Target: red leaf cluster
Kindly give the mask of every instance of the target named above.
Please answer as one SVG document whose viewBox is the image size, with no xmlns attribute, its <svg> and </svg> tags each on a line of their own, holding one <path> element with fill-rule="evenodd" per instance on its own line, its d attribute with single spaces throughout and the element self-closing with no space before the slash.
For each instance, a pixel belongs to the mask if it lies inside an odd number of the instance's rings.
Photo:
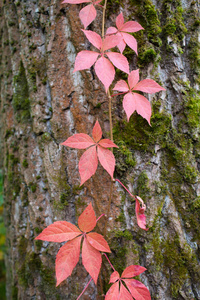
<svg viewBox="0 0 200 300">
<path fill-rule="evenodd" d="M 110 174 L 112 179 L 115 167 L 115 158 L 112 152 L 106 148 L 119 147 L 110 140 L 108 139 L 102 139 L 102 130 L 97 119 L 92 132 L 92 138 L 88 135 L 83 133 L 75 134 L 67 139 L 62 145 L 67 146 L 74 148 L 80 149 L 84 149 L 88 148 L 81 157 L 79 163 L 79 171 L 81 179 L 81 185 L 86 181 L 93 175 L 95 174 L 98 164 L 98 158 L 100 163 L 106 171 Z"/>
<path fill-rule="evenodd" d="M 105 297 L 105 300 L 134 300 L 132 299 L 139 300 L 151 300 L 151 297 L 149 292 L 145 285 L 144 285 L 140 282 L 137 280 L 131 278 L 134 277 L 142 273 L 147 269 L 143 267 L 136 265 L 131 265 L 125 269 L 120 277 L 118 272 L 116 271 L 113 272 L 110 277 L 110 283 L 114 283 L 108 291 Z M 126 287 L 124 285 L 125 283 Z"/>
<path fill-rule="evenodd" d="M 57 254 L 56 259 L 56 270 L 57 286 L 64 280 L 68 278 L 79 261 L 81 241 L 83 237 L 82 252 L 82 262 L 85 268 L 91 276 L 96 285 L 102 261 L 102 257 L 100 251 L 107 252 L 111 252 L 109 247 L 106 241 L 103 236 L 95 232 L 90 232 L 96 225 L 96 220 L 95 213 L 93 209 L 91 202 L 79 217 L 78 222 L 79 228 L 72 224 L 66 221 L 58 221 L 53 223 L 43 230 L 35 239 L 40 240 L 54 242 L 63 242 L 67 241 L 67 243 L 61 247 Z"/>
</svg>

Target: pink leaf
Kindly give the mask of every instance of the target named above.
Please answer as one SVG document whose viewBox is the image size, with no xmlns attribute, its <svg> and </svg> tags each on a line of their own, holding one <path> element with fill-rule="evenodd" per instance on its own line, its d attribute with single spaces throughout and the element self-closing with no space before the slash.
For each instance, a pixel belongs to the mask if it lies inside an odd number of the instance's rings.
<svg viewBox="0 0 200 300">
<path fill-rule="evenodd" d="M 132 296 L 131 295 L 128 291 L 124 286 L 122 283 L 120 287 L 120 292 L 119 299 L 122 300 L 133 300 Z"/>
<path fill-rule="evenodd" d="M 96 147 L 92 147 L 90 148 L 84 152 L 80 159 L 79 164 L 79 171 L 81 179 L 81 185 L 86 181 L 93 175 L 95 174 L 98 164 L 97 154 L 96 149 Z"/>
<path fill-rule="evenodd" d="M 79 260 L 80 250 L 81 236 L 77 238 L 72 240 L 68 242 L 63 246 L 62 246 L 57 254 L 56 259 L 56 270 L 57 286 L 64 280 L 71 275 L 72 272 Z"/>
<path fill-rule="evenodd" d="M 133 89 L 136 84 L 138 83 L 139 79 L 139 69 L 135 70 L 134 70 L 131 72 L 130 73 L 128 77 L 128 81 L 130 89 Z"/>
<path fill-rule="evenodd" d="M 119 44 L 122 39 L 123 38 L 118 35 L 112 35 L 110 36 L 106 36 L 103 42 L 103 46 L 102 47 L 103 51 L 105 51 L 109 49 L 113 48 Z"/>
<path fill-rule="evenodd" d="M 162 91 L 166 90 L 153 80 L 149 79 L 145 79 L 145 80 L 140 81 L 134 88 L 133 90 L 137 90 L 148 93 L 154 93 L 158 92 L 162 90 L 164 90 Z"/>
<path fill-rule="evenodd" d="M 79 14 L 79 16 L 84 26 L 85 29 L 96 17 L 96 10 L 93 4 L 85 6 L 83 9 L 82 8 Z"/>
<path fill-rule="evenodd" d="M 120 13 L 116 18 L 116 25 L 119 31 L 120 30 L 121 30 L 122 25 L 123 27 L 124 22 L 124 18 L 122 13 Z"/>
<path fill-rule="evenodd" d="M 50 225 L 41 232 L 35 239 L 38 240 L 48 241 L 55 242 L 62 242 L 74 239 L 76 237 L 81 234 L 81 231 L 74 225 L 68 222 L 64 221 L 57 221 Z"/>
<path fill-rule="evenodd" d="M 82 133 L 78 134 L 75 134 L 67 139 L 66 141 L 61 144 L 62 145 L 74 148 L 81 149 L 85 149 L 95 144 L 93 140 L 89 135 Z"/>
<path fill-rule="evenodd" d="M 133 21 L 129 21 L 124 24 L 123 25 L 120 29 L 120 31 L 127 32 L 136 32 L 140 30 L 145 29 L 137 22 Z"/>
<path fill-rule="evenodd" d="M 138 54 L 137 51 L 137 42 L 135 38 L 131 35 L 127 33 L 122 33 L 123 38 L 126 44 L 134 51 L 135 51 L 136 54 Z"/>
<path fill-rule="evenodd" d="M 82 249 L 82 261 L 85 268 L 90 275 L 93 279 L 95 283 L 96 285 L 101 266 L 102 260 L 101 253 L 90 245 L 86 238 L 84 238 Z"/>
<path fill-rule="evenodd" d="M 102 137 L 102 131 L 100 126 L 98 120 L 97 120 L 93 128 L 92 135 L 95 142 L 98 142 Z"/>
<path fill-rule="evenodd" d="M 150 292 L 149 291 L 146 287 L 145 285 L 138 281 L 134 279 L 127 279 L 123 280 L 131 293 L 131 295 L 135 298 L 133 299 L 140 300 L 151 300 Z"/>
<path fill-rule="evenodd" d="M 128 92 L 129 90 L 129 88 L 127 84 L 124 80 L 119 80 L 114 87 L 113 90 L 116 90 L 122 92 Z"/>
<path fill-rule="evenodd" d="M 90 30 L 82 30 L 86 36 L 87 38 L 90 42 L 92 44 L 97 48 L 100 50 L 101 50 L 102 46 L 102 40 L 99 34 L 97 34 L 97 33 Z"/>
<path fill-rule="evenodd" d="M 81 70 L 88 69 L 94 64 L 97 59 L 99 55 L 99 53 L 92 51 L 84 50 L 80 52 L 79 52 L 76 57 L 75 62 L 75 67 L 73 72 L 75 72 Z"/>
<path fill-rule="evenodd" d="M 146 230 L 147 232 L 148 228 L 146 228 L 146 217 L 144 213 L 144 209 L 140 207 L 140 204 L 138 199 L 136 197 L 136 204 L 135 208 L 137 219 L 138 226 L 144 230 Z"/>
<path fill-rule="evenodd" d="M 115 66 L 116 67 L 124 72 L 128 73 L 129 75 L 129 64 L 127 58 L 123 55 L 119 53 L 113 52 L 107 52 L 106 54 L 111 61 Z"/>
<path fill-rule="evenodd" d="M 91 203 L 90 203 L 80 216 L 79 215 L 78 222 L 79 228 L 84 232 L 88 232 L 92 230 L 93 230 L 96 225 L 96 218 L 94 210 Z"/>
<path fill-rule="evenodd" d="M 113 148 L 114 147 L 119 148 L 117 145 L 110 140 L 108 139 L 102 139 L 98 144 L 103 147 L 106 148 Z"/>
<path fill-rule="evenodd" d="M 100 147 L 102 146 L 97 146 L 97 151 L 99 160 L 104 169 L 110 174 L 111 178 L 113 178 L 113 175 L 115 167 L 115 158 L 113 154 L 110 150 Z"/>
<path fill-rule="evenodd" d="M 91 232 L 93 233 L 88 233 L 86 236 L 88 241 L 92 247 L 93 247 L 97 250 L 105 252 L 109 252 L 109 253 L 111 252 L 107 242 L 102 235 L 98 234 L 99 233 Z"/>
<path fill-rule="evenodd" d="M 60 4 L 77 4 L 91 2 L 91 0 L 65 0 Z"/>
<path fill-rule="evenodd" d="M 106 300 L 120 300 L 119 295 L 119 282 L 117 282 L 113 284 L 110 288 L 106 294 L 105 299 Z"/>
<path fill-rule="evenodd" d="M 142 273 L 147 270 L 147 269 L 141 266 L 137 265 L 130 265 L 132 266 L 128 266 L 123 272 L 121 276 L 121 278 L 129 278 L 134 277 Z"/>
<path fill-rule="evenodd" d="M 134 111 L 136 110 L 138 114 L 139 114 L 148 121 L 149 125 L 150 124 L 151 112 L 151 106 L 149 101 L 143 96 L 136 93 L 132 93 L 128 92 L 124 97 L 123 102 L 123 106 L 125 111 L 127 115 L 128 120 Z"/>
<path fill-rule="evenodd" d="M 124 40 L 122 39 L 121 41 L 117 46 L 121 53 L 122 54 L 126 46 L 126 44 Z"/>
<path fill-rule="evenodd" d="M 109 27 L 106 32 L 106 35 L 116 34 L 118 31 L 115 27 Z"/>
<path fill-rule="evenodd" d="M 95 65 L 95 71 L 97 76 L 103 84 L 105 88 L 106 92 L 107 92 L 109 87 L 113 81 L 115 76 L 115 70 L 113 66 L 109 61 L 109 60 L 104 57 L 102 57 L 98 59 Z"/>
<path fill-rule="evenodd" d="M 118 280 L 119 280 L 120 277 L 118 272 L 116 271 L 115 271 L 111 274 L 109 283 L 113 283 Z"/>
</svg>

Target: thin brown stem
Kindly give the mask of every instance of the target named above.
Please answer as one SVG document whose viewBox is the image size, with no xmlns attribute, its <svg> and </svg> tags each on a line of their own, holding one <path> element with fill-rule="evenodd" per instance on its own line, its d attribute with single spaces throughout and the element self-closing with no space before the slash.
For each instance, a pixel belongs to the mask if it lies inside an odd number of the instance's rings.
<svg viewBox="0 0 200 300">
<path fill-rule="evenodd" d="M 102 25 L 102 39 L 104 39 L 105 27 L 105 11 L 106 13 L 107 0 L 105 0 L 104 7 L 103 5 L 103 10 Z"/>
<path fill-rule="evenodd" d="M 109 198 L 109 202 L 107 207 L 107 211 L 105 223 L 104 230 L 104 236 L 106 236 L 107 230 L 108 219 L 110 214 L 111 203 L 112 201 L 113 185 L 113 180 L 111 179 L 110 193 Z"/>
</svg>

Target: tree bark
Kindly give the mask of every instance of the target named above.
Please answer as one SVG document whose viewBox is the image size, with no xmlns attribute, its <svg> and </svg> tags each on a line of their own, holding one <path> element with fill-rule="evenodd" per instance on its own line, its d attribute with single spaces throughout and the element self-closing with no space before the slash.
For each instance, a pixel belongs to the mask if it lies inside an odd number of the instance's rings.
<svg viewBox="0 0 200 300">
<path fill-rule="evenodd" d="M 83 151 L 64 147 L 59 144 L 75 133 L 82 132 L 91 135 L 92 129 L 97 117 L 103 130 L 104 137 L 109 138 L 108 101 L 104 89 L 92 69 L 73 73 L 75 57 L 78 52 L 91 47 L 81 31 L 82 26 L 78 16 L 81 5 L 62 5 L 59 0 L 15 1 L 3 0 L 1 4 L 1 119 L 2 152 L 4 159 L 4 189 L 5 201 L 4 210 L 7 233 L 7 252 L 6 256 L 7 276 L 7 299 L 76 299 L 90 278 L 82 266 L 80 260 L 71 277 L 56 288 L 54 264 L 57 251 L 61 244 L 33 240 L 45 227 L 57 220 L 66 220 L 75 224 L 78 216 L 91 201 L 97 216 L 106 212 L 109 199 L 110 179 L 108 174 L 99 166 L 96 174 L 81 187 L 78 169 L 78 161 Z M 135 203 L 121 187 L 115 182 L 108 225 L 108 241 L 112 251 L 109 257 L 119 273 L 129 264 L 140 264 L 148 269 L 139 279 L 149 288 L 152 299 L 200 299 L 200 273 L 199 268 L 200 250 L 199 245 L 200 171 L 200 101 L 199 94 L 200 72 L 199 36 L 199 2 L 188 0 L 127 0 L 125 1 L 108 1 L 106 26 L 113 26 L 117 15 L 122 11 L 126 20 L 136 20 L 146 29 L 135 34 L 139 44 L 138 57 L 127 47 L 124 53 L 128 58 L 132 69 L 140 68 L 141 79 L 152 78 L 166 88 L 166 92 L 147 95 L 153 110 L 150 127 L 145 120 L 135 113 L 128 123 L 123 109 L 121 95 L 113 99 L 114 142 L 120 147 L 114 151 L 117 163 L 115 177 L 120 179 L 133 193 L 142 197 L 147 206 L 147 220 L 149 229 L 147 232 L 138 228 L 134 211 Z M 102 289 L 92 283 L 81 299 L 101 299 Z M 105 294 L 111 272 L 109 266 L 104 262 L 100 277 L 107 282 L 103 288 Z M 90 25 L 89 29 L 101 32 L 102 11 L 99 7 L 97 19 Z M 98 226 L 99 232 L 103 231 L 105 218 Z"/>
</svg>

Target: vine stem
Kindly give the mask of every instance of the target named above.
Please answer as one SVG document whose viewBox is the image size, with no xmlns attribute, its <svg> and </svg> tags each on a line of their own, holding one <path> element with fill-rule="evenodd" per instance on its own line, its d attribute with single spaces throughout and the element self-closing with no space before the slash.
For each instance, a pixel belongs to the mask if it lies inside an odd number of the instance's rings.
<svg viewBox="0 0 200 300">
<path fill-rule="evenodd" d="M 101 217 L 105 216 L 105 214 L 100 215 L 97 219 L 96 222 L 98 222 Z"/>
<path fill-rule="evenodd" d="M 91 278 L 81 293 L 78 297 L 77 300 L 80 299 L 80 298 L 84 293 L 87 288 L 92 280 L 92 278 Z"/>
<path fill-rule="evenodd" d="M 106 258 L 110 265 L 113 270 L 116 271 L 114 267 L 108 258 L 108 256 L 104 253 L 102 253 Z"/>
<path fill-rule="evenodd" d="M 105 15 L 107 3 L 107 0 L 105 0 L 104 7 L 103 5 L 103 10 L 102 25 L 102 39 L 104 39 L 105 29 Z"/>
</svg>

